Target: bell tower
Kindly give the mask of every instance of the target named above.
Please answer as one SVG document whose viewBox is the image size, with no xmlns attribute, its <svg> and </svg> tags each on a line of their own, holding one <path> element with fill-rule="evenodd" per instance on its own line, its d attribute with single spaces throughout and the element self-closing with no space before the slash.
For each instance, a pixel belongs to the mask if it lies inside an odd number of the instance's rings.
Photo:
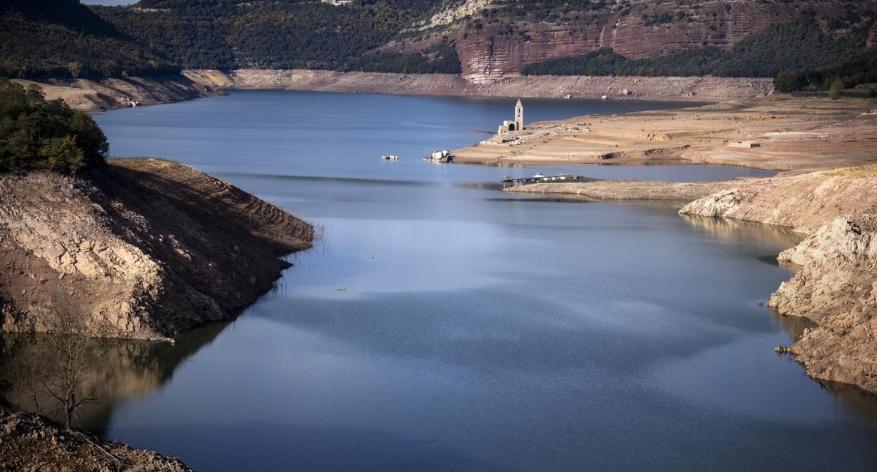
<svg viewBox="0 0 877 472">
<path fill-rule="evenodd" d="M 515 126 L 515 130 L 519 131 L 524 129 L 524 114 L 522 102 L 519 98 L 515 107 L 515 114 L 514 118 Z"/>
</svg>

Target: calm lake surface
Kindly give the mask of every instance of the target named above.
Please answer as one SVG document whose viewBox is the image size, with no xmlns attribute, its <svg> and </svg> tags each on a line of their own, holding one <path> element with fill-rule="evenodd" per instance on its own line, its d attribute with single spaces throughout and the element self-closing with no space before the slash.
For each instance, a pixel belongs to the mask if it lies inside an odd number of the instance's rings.
<svg viewBox="0 0 877 472">
<path fill-rule="evenodd" d="M 822 387 L 787 357 L 776 356 L 773 346 L 788 343 L 800 325 L 776 317 L 760 305 L 790 273 L 771 262 L 776 254 L 796 241 L 791 235 L 760 226 L 679 217 L 672 205 L 552 201 L 502 193 L 492 186 L 504 176 L 567 172 L 595 177 L 706 181 L 760 173 L 742 168 L 691 166 L 501 168 L 469 165 L 434 165 L 419 159 L 433 149 L 459 147 L 485 138 L 500 120 L 510 118 L 514 101 L 255 91 L 176 104 L 116 111 L 96 116 L 109 138 L 113 154 L 159 156 L 182 161 L 223 178 L 321 226 L 323 235 L 313 249 L 296 255 L 277 287 L 234 322 L 187 332 L 175 346 L 121 343 L 111 348 L 99 370 L 108 400 L 83 420 L 108 438 L 178 456 L 198 470 L 409 471 L 756 470 L 877 470 L 877 432 L 874 401 L 853 391 Z M 528 100 L 525 104 L 527 121 L 668 107 L 660 104 Z M 383 153 L 400 154 L 399 162 L 380 162 Z"/>
</svg>

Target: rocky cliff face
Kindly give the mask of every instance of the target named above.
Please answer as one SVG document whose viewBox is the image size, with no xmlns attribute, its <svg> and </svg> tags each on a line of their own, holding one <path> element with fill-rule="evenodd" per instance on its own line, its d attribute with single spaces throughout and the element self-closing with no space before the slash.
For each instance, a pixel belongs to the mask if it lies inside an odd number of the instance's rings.
<svg viewBox="0 0 877 472">
<path fill-rule="evenodd" d="M 308 246 L 314 231 L 307 223 L 230 185 L 188 167 L 166 161 L 141 159 L 112 161 L 106 168 L 79 180 L 48 173 L 0 177 L 0 309 L 3 331 L 56 331 L 51 318 L 63 307 L 74 307 L 89 333 L 136 338 L 161 338 L 207 322 L 231 318 L 268 289 L 288 263 L 281 259 L 285 254 Z"/>
<path fill-rule="evenodd" d="M 789 22 L 803 12 L 812 12 L 816 18 L 843 18 L 847 13 L 843 2 L 755 2 L 738 0 L 728 1 L 637 3 L 624 7 L 622 2 L 614 7 L 572 13 L 539 21 L 531 19 L 511 20 L 500 15 L 499 21 L 474 15 L 468 20 L 457 24 L 453 36 L 461 62 L 464 76 L 474 81 L 488 81 L 519 73 L 525 65 L 562 57 L 583 55 L 607 47 L 630 59 L 650 58 L 690 49 L 709 47 L 729 48 L 751 34 L 774 24 Z M 453 16 L 452 11 L 435 18 Z"/>
<path fill-rule="evenodd" d="M 850 384 L 856 384 L 873 393 L 877 393 L 877 279 L 877 215 L 862 215 L 854 217 L 841 217 L 822 227 L 799 245 L 780 254 L 779 261 L 801 267 L 791 280 L 782 284 L 769 300 L 769 306 L 782 315 L 805 317 L 817 323 L 818 327 L 806 330 L 801 338 L 792 347 L 792 351 L 813 377 Z"/>
<path fill-rule="evenodd" d="M 877 263 L 877 175 L 876 165 L 768 179 L 753 179 L 741 182 L 736 188 L 722 191 L 695 201 L 683 208 L 680 213 L 692 215 L 729 217 L 786 226 L 809 235 L 803 242 L 779 255 L 779 261 L 798 269 L 792 280 L 782 284 L 769 300 L 769 306 L 782 315 L 806 318 L 814 323 L 790 349 L 813 378 L 856 385 L 877 394 Z"/>
</svg>

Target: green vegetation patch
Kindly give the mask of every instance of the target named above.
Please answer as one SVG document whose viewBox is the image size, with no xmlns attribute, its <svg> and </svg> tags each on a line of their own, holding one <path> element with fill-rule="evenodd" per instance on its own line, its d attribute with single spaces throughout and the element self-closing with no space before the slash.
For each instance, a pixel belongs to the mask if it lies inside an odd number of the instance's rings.
<svg viewBox="0 0 877 472">
<path fill-rule="evenodd" d="M 782 71 L 775 77 L 774 84 L 777 90 L 783 92 L 790 92 L 806 90 L 834 90 L 834 95 L 838 96 L 841 90 L 858 87 L 868 96 L 874 96 L 874 87 L 861 87 L 865 84 L 877 84 L 877 50 L 872 48 L 849 60 L 838 65 L 825 68 L 794 71 Z"/>
<path fill-rule="evenodd" d="M 0 4 L 0 76 L 23 78 L 89 78 L 96 79 L 129 75 L 155 75 L 179 72 L 179 67 L 151 53 L 119 32 L 111 25 L 98 17 L 88 8 L 73 0 L 7 0 Z"/>
<path fill-rule="evenodd" d="M 61 100 L 46 101 L 37 88 L 25 88 L 8 80 L 0 80 L 0 172 L 19 171 L 37 169 L 48 169 L 68 174 L 74 174 L 83 169 L 104 164 L 108 149 L 106 137 L 94 121 L 86 113 L 72 110 Z"/>
<path fill-rule="evenodd" d="M 425 74 L 430 73 L 439 73 L 456 74 L 461 72 L 461 64 L 455 48 L 446 41 L 435 45 L 421 52 L 405 54 L 399 53 L 384 53 L 367 55 L 351 64 L 347 69 L 371 72 L 407 73 Z"/>
<path fill-rule="evenodd" d="M 436 0 L 357 0 L 344 6 L 334 6 L 316 1 L 287 0 L 283 1 L 256 0 L 248 2 L 225 0 L 143 0 L 131 7 L 94 7 L 96 12 L 121 30 L 149 48 L 172 59 L 185 68 L 204 68 L 229 69 L 245 67 L 260 68 L 285 68 L 343 69 L 357 62 L 368 52 L 386 43 L 440 2 Z M 361 66 L 384 67 L 396 63 L 401 67 L 430 68 L 431 59 L 417 65 L 417 58 L 384 57 L 376 60 L 365 60 Z"/>
</svg>

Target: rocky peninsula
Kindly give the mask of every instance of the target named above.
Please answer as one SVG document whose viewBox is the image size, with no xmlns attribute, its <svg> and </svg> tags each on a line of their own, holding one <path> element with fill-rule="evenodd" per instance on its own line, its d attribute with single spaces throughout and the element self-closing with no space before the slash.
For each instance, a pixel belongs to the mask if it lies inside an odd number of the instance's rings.
<svg viewBox="0 0 877 472">
<path fill-rule="evenodd" d="M 310 224 L 246 192 L 185 165 L 154 159 L 116 159 L 82 177 L 71 177 L 49 172 L 36 171 L 21 175 L 0 176 L 0 308 L 3 332 L 54 331 L 49 318 L 59 305 L 75 307 L 89 334 L 142 339 L 169 339 L 178 332 L 209 322 L 230 319 L 268 290 L 288 264 L 285 255 L 309 247 L 315 232 Z"/>
<path fill-rule="evenodd" d="M 812 170 L 877 161 L 874 151 L 877 144 L 877 99 L 850 99 L 834 100 L 812 97 L 802 98 L 785 95 L 776 95 L 747 100 L 672 110 L 651 111 L 609 116 L 586 116 L 565 120 L 525 124 L 528 128 L 505 140 L 487 139 L 474 146 L 453 150 L 455 162 L 501 165 L 532 164 L 622 164 L 699 163 L 742 166 L 779 171 L 792 170 Z"/>
</svg>

